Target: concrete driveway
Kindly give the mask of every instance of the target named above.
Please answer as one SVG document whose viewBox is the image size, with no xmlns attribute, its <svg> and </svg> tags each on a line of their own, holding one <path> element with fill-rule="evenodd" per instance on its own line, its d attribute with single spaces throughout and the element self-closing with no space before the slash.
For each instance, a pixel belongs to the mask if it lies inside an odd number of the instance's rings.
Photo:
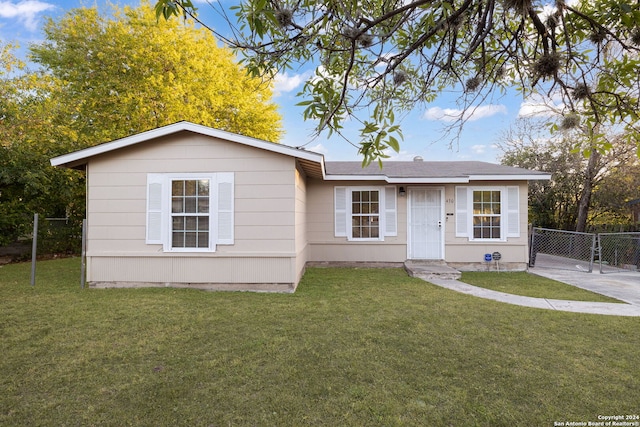
<svg viewBox="0 0 640 427">
<path fill-rule="evenodd" d="M 577 264 L 575 270 L 547 267 L 534 267 L 529 269 L 529 272 L 538 275 L 552 279 L 620 300 L 633 305 L 640 306 L 640 272 L 624 271 L 612 273 L 601 274 L 595 265 L 592 273 Z"/>
</svg>

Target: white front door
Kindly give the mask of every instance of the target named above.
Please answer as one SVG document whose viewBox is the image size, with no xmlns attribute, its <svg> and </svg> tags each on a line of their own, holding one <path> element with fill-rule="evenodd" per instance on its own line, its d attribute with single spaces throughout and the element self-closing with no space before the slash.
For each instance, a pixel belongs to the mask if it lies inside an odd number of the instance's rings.
<svg viewBox="0 0 640 427">
<path fill-rule="evenodd" d="M 439 260 L 443 259 L 443 234 L 444 230 L 443 213 L 443 190 L 438 188 L 409 188 L 408 193 L 409 198 L 408 219 L 408 259 L 415 259 Z"/>
</svg>

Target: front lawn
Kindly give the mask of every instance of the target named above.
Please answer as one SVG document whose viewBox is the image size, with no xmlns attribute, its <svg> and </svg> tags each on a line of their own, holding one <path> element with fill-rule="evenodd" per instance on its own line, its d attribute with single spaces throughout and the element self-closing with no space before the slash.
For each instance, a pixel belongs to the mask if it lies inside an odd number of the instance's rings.
<svg viewBox="0 0 640 427">
<path fill-rule="evenodd" d="M 526 272 L 463 272 L 460 280 L 468 284 L 493 290 L 517 295 L 540 298 L 567 300 L 600 302 L 623 303 L 622 301 L 547 278 Z"/>
<path fill-rule="evenodd" d="M 310 268 L 295 294 L 229 293 L 179 289 L 79 289 L 79 259 L 40 262 L 36 287 L 29 287 L 29 264 L 0 266 L 0 425 L 60 426 L 65 425 L 124 426 L 349 426 L 374 425 L 397 426 L 553 426 L 555 422 L 598 422 L 598 415 L 639 414 L 640 319 L 570 313 L 519 307 L 460 294 L 408 277 L 402 270 Z"/>
</svg>

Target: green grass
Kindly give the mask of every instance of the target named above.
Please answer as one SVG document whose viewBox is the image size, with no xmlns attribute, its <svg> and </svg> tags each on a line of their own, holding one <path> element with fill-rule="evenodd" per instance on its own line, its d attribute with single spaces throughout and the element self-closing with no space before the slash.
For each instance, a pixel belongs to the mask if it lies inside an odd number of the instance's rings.
<svg viewBox="0 0 640 427">
<path fill-rule="evenodd" d="M 623 303 L 619 300 L 550 279 L 526 272 L 463 272 L 460 281 L 476 286 L 497 291 L 518 295 L 541 298 L 564 300 Z"/>
<path fill-rule="evenodd" d="M 116 426 L 364 426 L 552 426 L 555 421 L 596 421 L 599 414 L 637 414 L 640 378 L 636 373 L 640 362 L 640 319 L 570 313 L 519 307 L 460 294 L 409 277 L 400 269 L 309 269 L 295 294 L 220 293 L 180 289 L 79 289 L 78 259 L 41 262 L 37 285 L 29 287 L 29 264 L 0 267 L 0 425 L 58 426 L 69 425 Z"/>
</svg>

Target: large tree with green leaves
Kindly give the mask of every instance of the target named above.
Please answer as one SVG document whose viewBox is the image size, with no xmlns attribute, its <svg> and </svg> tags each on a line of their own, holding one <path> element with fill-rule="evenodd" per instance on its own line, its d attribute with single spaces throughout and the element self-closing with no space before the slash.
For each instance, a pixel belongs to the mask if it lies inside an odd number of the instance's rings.
<svg viewBox="0 0 640 427">
<path fill-rule="evenodd" d="M 44 25 L 45 40 L 30 47 L 30 61 L 40 68 L 28 69 L 14 55 L 14 46 L 0 43 L 0 217 L 0 242 L 22 234 L 34 212 L 49 216 L 71 216 L 82 219 L 84 204 L 84 179 L 80 173 L 49 167 L 51 157 L 183 120 L 275 142 L 281 137 L 281 119 L 271 98 L 271 87 L 259 79 L 251 78 L 237 62 L 230 49 L 219 47 L 211 32 L 196 29 L 190 22 L 158 22 L 150 4 L 146 3 L 137 8 L 114 9 L 111 14 L 100 13 L 96 7 L 73 9 L 58 20 L 50 20 Z"/>
<path fill-rule="evenodd" d="M 187 120 L 224 130 L 276 142 L 281 134 L 280 118 L 275 104 L 271 102 L 271 88 L 258 79 L 252 78 L 239 66 L 230 50 L 219 46 L 210 31 L 194 28 L 193 23 L 180 21 L 158 22 L 150 5 L 145 2 L 138 8 L 115 9 L 112 16 L 100 12 L 96 7 L 74 9 L 57 21 L 49 20 L 44 27 L 46 38 L 44 42 L 31 46 L 31 59 L 42 66 L 46 74 L 50 75 L 60 83 L 65 103 L 69 108 L 67 122 L 78 134 L 79 138 L 92 138 L 86 144 L 93 144 L 183 120 Z"/>
<path fill-rule="evenodd" d="M 558 126 L 565 128 L 581 125 L 591 129 L 589 146 L 610 147 L 599 131 L 601 126 L 620 126 L 631 141 L 640 134 L 637 125 L 639 102 L 640 3 L 615 0 L 557 0 L 548 3 L 542 0 L 332 0 L 320 2 L 313 0 L 243 0 L 235 9 L 237 20 L 230 19 L 220 3 L 210 3 L 229 24 L 226 42 L 245 54 L 245 62 L 252 75 L 268 75 L 312 61 L 318 66 L 315 75 L 307 81 L 302 92 L 305 118 L 318 120 L 317 131 L 340 132 L 346 118 L 361 120 L 361 152 L 366 162 L 384 156 L 383 150 L 388 147 L 398 150 L 398 140 L 401 135 L 396 118 L 402 112 L 432 101 L 441 92 L 451 88 L 460 92 L 459 104 L 466 112 L 460 115 L 458 125 L 463 125 L 470 110 L 511 88 L 519 89 L 526 96 L 537 93 L 564 105 Z M 165 18 L 181 15 L 198 19 L 192 0 L 156 0 L 156 14 Z"/>
<path fill-rule="evenodd" d="M 640 191 L 639 159 L 635 154 L 634 147 L 626 143 L 624 136 L 609 133 L 608 142 L 610 148 L 605 154 L 595 151 L 587 157 L 571 147 L 581 144 L 579 139 L 585 137 L 583 133 L 577 132 L 549 135 L 548 130 L 540 121 L 529 119 L 521 119 L 503 135 L 499 144 L 503 151 L 502 164 L 552 172 L 552 179 L 548 181 L 532 181 L 529 186 L 529 221 L 536 226 L 585 232 L 590 224 L 627 222 L 629 218 L 625 202 L 636 198 Z"/>
</svg>

